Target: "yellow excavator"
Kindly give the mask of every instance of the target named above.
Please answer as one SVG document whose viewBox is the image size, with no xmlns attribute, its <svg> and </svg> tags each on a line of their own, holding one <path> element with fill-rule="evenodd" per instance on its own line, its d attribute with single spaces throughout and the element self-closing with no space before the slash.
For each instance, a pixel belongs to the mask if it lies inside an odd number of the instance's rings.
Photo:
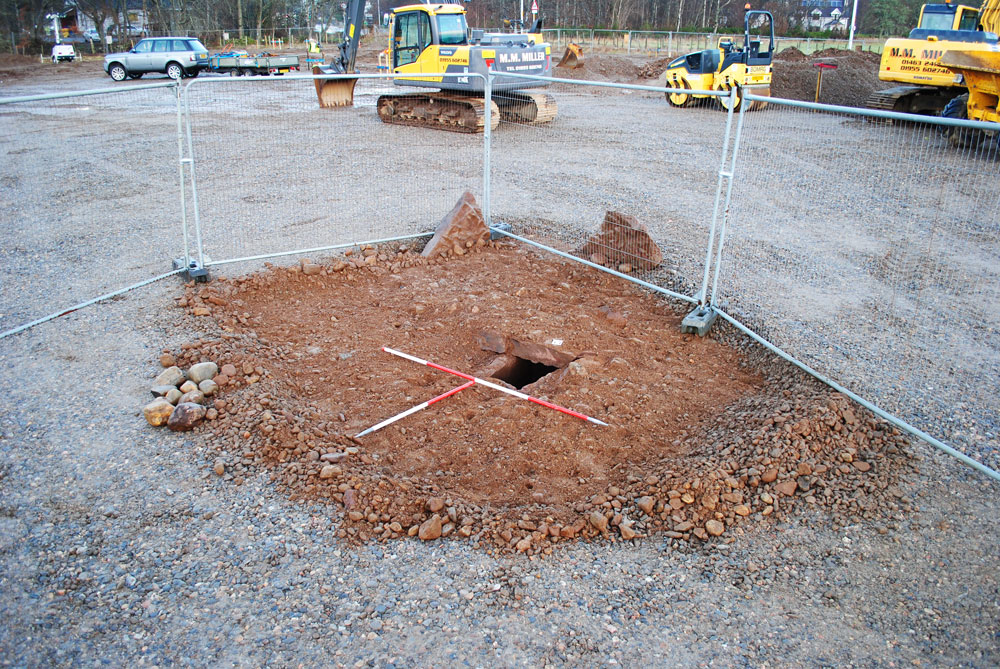
<svg viewBox="0 0 1000 669">
<path fill-rule="evenodd" d="M 687 90 L 715 90 L 728 92 L 735 87 L 737 93 L 733 111 L 738 111 L 742 104 L 744 88 L 752 87 L 751 92 L 758 95 L 769 96 L 772 76 L 772 62 L 776 47 L 772 14 L 766 11 L 751 10 L 747 4 L 745 16 L 744 42 L 741 48 L 728 37 L 720 38 L 718 47 L 688 54 L 671 61 L 664 73 L 665 87 Z M 715 96 L 679 92 L 665 94 L 669 103 L 676 107 L 687 107 L 697 100 Z M 751 24 L 762 23 L 765 18 L 769 35 L 769 40 L 766 50 L 762 50 L 761 40 L 751 36 Z M 727 96 L 715 97 L 723 109 L 728 109 L 732 100 Z M 749 110 L 762 108 L 767 103 L 754 100 Z"/>
<path fill-rule="evenodd" d="M 890 38 L 884 46 L 880 65 L 879 78 L 884 81 L 896 82 L 902 85 L 873 93 L 866 102 L 867 107 L 898 112 L 936 115 L 949 106 L 954 109 L 964 103 L 968 77 L 948 67 L 946 58 L 951 59 L 955 53 L 964 54 L 962 60 L 969 63 L 978 62 L 981 55 L 996 54 L 999 48 L 997 34 L 1000 29 L 1000 0 L 985 0 L 980 7 L 948 2 L 941 4 L 926 4 L 922 6 L 918 26 L 905 38 Z M 962 102 L 951 102 L 962 95 Z"/>
<path fill-rule="evenodd" d="M 395 85 L 437 90 L 379 96 L 376 113 L 383 122 L 469 133 L 483 132 L 485 115 L 484 79 L 480 76 L 492 71 L 491 128 L 495 129 L 501 120 L 522 124 L 536 125 L 552 121 L 557 113 L 556 101 L 551 95 L 525 91 L 549 85 L 550 81 L 521 79 L 503 75 L 514 74 L 551 78 L 551 46 L 542 40 L 540 18 L 527 32 L 491 34 L 468 28 L 465 7 L 448 2 L 415 4 L 393 8 L 390 12 L 388 66 L 393 73 L 421 76 L 393 79 Z M 315 73 L 350 74 L 355 72 L 354 65 L 365 0 L 351 0 L 347 8 L 344 37 L 339 56 L 327 66 L 314 68 Z M 321 108 L 352 105 L 355 80 L 315 80 Z"/>
<path fill-rule="evenodd" d="M 942 112 L 942 116 L 979 121 L 1000 123 L 1000 45 L 995 45 L 992 49 L 967 49 L 959 48 L 950 49 L 939 59 L 939 64 L 947 68 L 961 78 L 968 92 L 953 99 Z M 979 28 L 995 35 L 1000 31 L 1000 0 L 986 0 L 979 11 Z M 960 142 L 962 135 L 954 132 L 950 134 L 953 141 Z M 999 144 L 1000 137 L 996 137 Z"/>
</svg>

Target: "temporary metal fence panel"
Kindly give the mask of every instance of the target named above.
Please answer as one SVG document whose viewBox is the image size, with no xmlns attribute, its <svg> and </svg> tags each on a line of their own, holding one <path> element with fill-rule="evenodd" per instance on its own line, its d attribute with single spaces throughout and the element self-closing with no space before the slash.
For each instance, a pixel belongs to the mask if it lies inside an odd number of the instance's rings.
<svg viewBox="0 0 1000 669">
<path fill-rule="evenodd" d="M 559 108 L 554 121 L 536 126 L 504 118 L 492 135 L 490 216 L 494 226 L 509 226 L 513 233 L 619 273 L 694 299 L 701 286 L 728 115 L 714 108 L 714 98 L 702 105 L 681 109 L 670 107 L 661 88 L 560 80 L 555 85 L 529 91 L 552 96 Z M 648 231 L 649 236 L 628 229 L 632 219 Z"/>
<path fill-rule="evenodd" d="M 716 47 L 720 38 L 742 40 L 742 33 L 698 33 L 671 31 L 637 31 L 570 28 L 551 28 L 543 30 L 543 36 L 549 43 L 561 48 L 571 41 L 596 52 L 613 53 L 659 55 L 665 57 L 669 55 L 679 55 Z M 777 36 L 779 49 L 796 48 L 807 55 L 828 49 L 842 49 L 855 48 L 866 51 L 881 52 L 885 40 L 871 39 L 855 39 L 852 44 L 846 39 L 801 38 Z"/>
<path fill-rule="evenodd" d="M 0 230 L 4 239 L 0 262 L 0 336 L 12 333 L 28 323 L 170 272 L 172 259 L 183 254 L 178 160 L 179 112 L 176 84 L 171 82 L 97 91 L 0 99 Z"/>
<path fill-rule="evenodd" d="M 884 119 L 853 110 L 779 101 L 761 111 L 742 114 L 731 208 L 714 302 L 762 337 L 830 379 L 931 435 L 996 469 L 1000 462 L 998 443 L 1000 349 L 1000 135 L 920 117 Z"/>
<path fill-rule="evenodd" d="M 332 247 L 422 234 L 433 230 L 467 190 L 481 200 L 483 190 L 484 136 L 382 123 L 375 107 L 380 96 L 423 90 L 393 85 L 392 78 L 369 75 L 356 83 L 353 108 L 320 108 L 312 76 L 203 78 L 188 84 L 185 91 L 203 246 L 207 266 L 280 255 L 332 253 Z"/>
</svg>

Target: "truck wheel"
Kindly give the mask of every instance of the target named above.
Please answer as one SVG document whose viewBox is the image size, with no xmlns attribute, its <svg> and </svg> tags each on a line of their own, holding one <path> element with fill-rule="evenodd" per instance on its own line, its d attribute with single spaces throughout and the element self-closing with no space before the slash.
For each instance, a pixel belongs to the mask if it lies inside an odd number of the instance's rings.
<svg viewBox="0 0 1000 669">
<path fill-rule="evenodd" d="M 109 69 L 109 74 L 113 80 L 119 82 L 124 80 L 128 75 L 128 74 L 124 66 L 118 63 L 113 63 Z"/>
<path fill-rule="evenodd" d="M 166 69 L 166 73 L 169 78 L 175 80 L 180 80 L 184 73 L 183 69 L 178 63 L 172 62 L 167 65 Z"/>
</svg>

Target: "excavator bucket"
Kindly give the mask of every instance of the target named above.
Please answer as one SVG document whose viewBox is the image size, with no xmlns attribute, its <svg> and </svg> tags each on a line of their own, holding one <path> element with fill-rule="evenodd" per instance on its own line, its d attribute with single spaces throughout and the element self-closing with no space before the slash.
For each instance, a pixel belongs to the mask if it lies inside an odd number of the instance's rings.
<svg viewBox="0 0 1000 669">
<path fill-rule="evenodd" d="M 569 43 L 561 59 L 556 65 L 556 67 L 562 67 L 572 69 L 582 68 L 584 64 L 583 57 L 583 51 L 582 47 L 574 43 Z"/>
<path fill-rule="evenodd" d="M 327 108 L 349 107 L 353 105 L 354 90 L 358 80 L 354 78 L 348 79 L 315 79 L 314 82 L 320 107 Z M 328 73 L 322 70 L 320 66 L 314 65 L 312 69 L 314 75 Z"/>
</svg>

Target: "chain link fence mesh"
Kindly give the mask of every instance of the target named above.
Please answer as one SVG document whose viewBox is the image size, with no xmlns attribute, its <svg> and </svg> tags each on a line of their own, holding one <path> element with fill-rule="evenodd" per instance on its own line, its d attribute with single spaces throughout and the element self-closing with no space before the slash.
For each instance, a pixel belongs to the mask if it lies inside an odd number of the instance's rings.
<svg viewBox="0 0 1000 669">
<path fill-rule="evenodd" d="M 683 109 L 669 107 L 662 93 L 619 87 L 599 87 L 561 83 L 529 92 L 550 94 L 559 107 L 553 122 L 533 126 L 503 119 L 493 135 L 491 154 L 491 211 L 493 224 L 509 224 L 514 233 L 650 283 L 691 297 L 700 290 L 727 117 L 710 104 Z M 648 237 L 631 228 L 636 222 L 648 232 Z"/>
<path fill-rule="evenodd" d="M 176 86 L 115 91 L 103 94 L 0 104 L 0 228 L 4 241 L 0 250 L 0 333 L 53 313 L 170 271 L 171 261 L 183 252 L 178 164 L 178 114 Z"/>
<path fill-rule="evenodd" d="M 546 41 L 561 51 L 570 41 L 583 47 L 585 52 L 606 53 L 638 54 L 662 57 L 674 56 L 717 47 L 720 39 L 740 39 L 740 33 L 696 33 L 669 31 L 637 31 L 572 28 L 546 28 L 542 32 Z M 874 38 L 849 40 L 843 39 L 799 38 L 778 35 L 777 40 L 781 49 L 795 48 L 807 54 L 831 48 L 847 49 L 849 44 L 860 50 L 881 52 L 885 40 Z"/>
<path fill-rule="evenodd" d="M 996 469 L 1000 462 L 997 448 L 1000 406 L 996 390 L 1000 361 L 1000 160 L 996 139 L 974 129 L 941 127 L 934 122 L 898 122 L 770 104 L 766 111 L 744 115 L 716 303 L 757 333 L 825 375 L 926 432 Z"/>
<path fill-rule="evenodd" d="M 483 136 L 385 124 L 379 118 L 375 106 L 380 95 L 413 92 L 416 88 L 395 86 L 390 79 L 360 79 L 355 87 L 353 108 L 320 108 L 313 79 L 284 77 L 252 78 L 197 80 L 185 91 L 190 117 L 204 253 L 211 259 L 208 265 L 268 254 L 282 253 L 431 232 L 466 190 L 482 199 L 484 150 Z"/>
</svg>

